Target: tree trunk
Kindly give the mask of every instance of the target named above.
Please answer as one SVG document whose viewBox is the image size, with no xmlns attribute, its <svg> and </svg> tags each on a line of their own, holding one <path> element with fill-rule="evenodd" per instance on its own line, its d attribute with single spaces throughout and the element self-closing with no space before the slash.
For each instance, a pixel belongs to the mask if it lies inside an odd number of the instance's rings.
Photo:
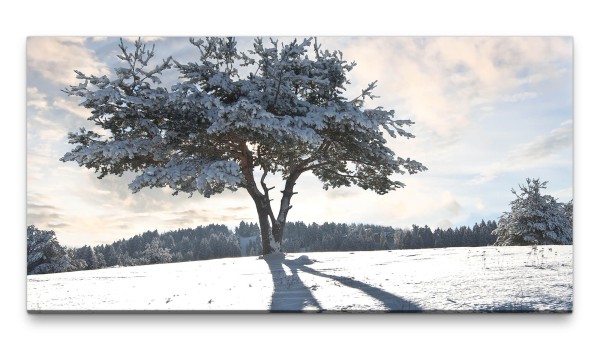
<svg viewBox="0 0 600 347">
<path fill-rule="evenodd" d="M 293 188 L 299 175 L 295 175 L 286 181 L 285 189 L 282 191 L 283 195 L 281 201 L 279 213 L 276 219 L 272 216 L 272 212 L 268 195 L 256 194 L 253 197 L 259 219 L 259 224 L 261 235 L 263 255 L 281 252 L 282 248 L 283 235 L 287 219 L 287 215 L 292 206 L 290 204 L 292 196 L 294 195 Z"/>
<path fill-rule="evenodd" d="M 300 177 L 300 172 L 294 172 L 286 181 L 285 188 L 282 192 L 282 196 L 281 200 L 279 213 L 276 219 L 273 220 L 272 230 L 271 234 L 275 245 L 279 250 L 275 250 L 280 252 L 283 239 L 283 235 L 285 227 L 287 221 L 287 217 L 288 213 L 292 207 L 291 202 L 292 196 L 296 194 L 293 190 L 296 180 Z"/>
<path fill-rule="evenodd" d="M 259 226 L 261 234 L 262 250 L 263 255 L 281 251 L 281 243 L 277 244 L 273 236 L 271 224 L 269 220 L 269 206 L 262 201 L 264 199 L 259 199 L 255 200 L 256 209 L 259 219 Z"/>
<path fill-rule="evenodd" d="M 254 201 L 259 219 L 259 224 L 261 235 L 263 255 L 281 252 L 282 248 L 283 233 L 285 226 L 288 213 L 292 206 L 290 204 L 291 199 L 294 194 L 293 189 L 296 181 L 303 171 L 299 170 L 294 170 L 286 180 L 285 188 L 282 192 L 282 196 L 279 213 L 277 217 L 275 217 L 271 208 L 269 194 L 269 190 L 274 188 L 267 188 L 264 179 L 268 172 L 263 166 L 264 173 L 260 181 L 263 191 L 259 190 L 253 176 L 253 172 L 254 162 L 252 153 L 246 143 L 240 143 L 240 166 L 246 182 L 246 189 Z"/>
</svg>

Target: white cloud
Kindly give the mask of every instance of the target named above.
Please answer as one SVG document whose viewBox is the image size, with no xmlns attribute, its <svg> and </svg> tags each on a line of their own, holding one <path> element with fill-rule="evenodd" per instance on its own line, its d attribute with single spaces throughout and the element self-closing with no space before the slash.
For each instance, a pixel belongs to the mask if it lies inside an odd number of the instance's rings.
<svg viewBox="0 0 600 347">
<path fill-rule="evenodd" d="M 36 87 L 27 87 L 27 100 L 26 105 L 35 109 L 40 110 L 45 110 L 48 108 L 47 95 L 43 93 Z"/>
<path fill-rule="evenodd" d="M 145 43 L 152 42 L 160 41 L 165 39 L 165 37 L 155 36 L 141 36 L 141 40 Z M 123 39 L 124 40 L 128 41 L 133 43 L 138 40 L 139 36 L 124 36 Z"/>
<path fill-rule="evenodd" d="M 482 170 L 480 176 L 469 182 L 476 185 L 488 182 L 504 172 L 510 172 L 522 170 L 536 166 L 541 166 L 556 158 L 557 154 L 566 149 L 572 148 L 573 142 L 573 125 L 571 120 L 560 123 L 559 127 L 552 130 L 549 134 L 538 136 L 532 141 L 515 146 L 508 152 L 503 160 L 498 160 Z"/>
<path fill-rule="evenodd" d="M 63 98 L 59 98 L 53 101 L 52 106 L 66 111 L 78 116 L 79 117 L 85 119 L 89 118 L 91 115 L 91 111 L 79 105 L 75 97 L 69 97 L 65 95 Z"/>
<path fill-rule="evenodd" d="M 47 80 L 57 85 L 65 87 L 79 83 L 75 76 L 74 70 L 79 70 L 87 74 L 94 74 L 98 75 L 109 74 L 109 70 L 105 64 L 97 60 L 94 52 L 84 46 L 85 37 L 29 37 L 27 41 L 27 62 L 28 68 L 38 72 Z"/>
<path fill-rule="evenodd" d="M 448 211 L 454 216 L 456 216 L 460 214 L 462 210 L 462 206 L 461 205 L 454 197 L 450 192 L 446 191 L 442 193 L 443 199 L 444 208 Z"/>
<path fill-rule="evenodd" d="M 533 99 L 539 96 L 540 95 L 536 92 L 520 92 L 522 93 L 517 93 L 505 96 L 501 99 L 506 102 L 518 102 Z"/>
<path fill-rule="evenodd" d="M 480 211 L 484 210 L 486 206 L 480 198 L 476 198 L 475 203 L 475 208 Z"/>
<path fill-rule="evenodd" d="M 447 219 L 444 219 L 437 222 L 437 227 L 444 230 L 450 228 L 454 227 L 453 226 L 452 222 Z"/>
<path fill-rule="evenodd" d="M 47 145 L 55 143 L 64 138 L 66 138 L 67 133 L 64 128 L 59 124 L 48 120 L 42 117 L 35 117 L 34 120 L 39 124 L 37 132 L 37 136 L 42 140 L 35 143 L 40 146 L 43 142 Z M 35 144 L 31 146 L 35 148 Z"/>
<path fill-rule="evenodd" d="M 64 36 L 60 37 L 56 37 L 63 43 L 70 43 L 79 45 L 83 45 L 86 42 L 87 38 L 88 37 L 82 36 L 75 36 L 73 37 Z"/>
<path fill-rule="evenodd" d="M 570 39 L 551 37 L 444 37 L 438 38 L 372 37 L 346 41 L 347 47 L 342 47 L 346 57 L 359 63 L 352 73 L 353 88 L 360 88 L 375 79 L 379 79 L 377 94 L 383 97 L 376 102 L 388 106 L 393 105 L 403 114 L 410 114 L 417 123 L 432 130 L 441 137 L 451 137 L 470 123 L 471 119 L 476 116 L 482 107 L 493 107 L 494 103 L 504 101 L 521 101 L 537 97 L 540 93 L 534 89 L 536 83 L 558 76 L 566 71 L 561 64 L 572 59 L 572 43 Z M 526 85 L 528 91 L 520 92 Z"/>
<path fill-rule="evenodd" d="M 573 200 L 573 187 L 568 187 L 570 188 L 566 188 L 551 192 L 548 194 L 556 198 L 560 202 L 564 203 L 569 202 L 572 198 Z"/>
<path fill-rule="evenodd" d="M 573 126 L 571 121 L 562 122 L 560 127 L 552 130 L 550 134 L 536 137 L 533 141 L 519 146 L 509 154 L 508 160 L 518 165 L 548 157 L 563 149 L 572 147 L 573 141 Z"/>
<path fill-rule="evenodd" d="M 464 198 L 433 181 L 425 179 L 411 178 L 406 178 L 407 187 L 384 195 L 378 195 L 373 192 L 354 188 L 353 194 L 347 198 L 340 198 L 333 193 L 337 190 L 324 191 L 311 181 L 316 178 L 302 177 L 298 187 L 299 194 L 293 198 L 292 204 L 296 207 L 290 211 L 289 219 L 321 223 L 329 221 L 352 223 L 370 223 L 400 227 L 409 227 L 413 224 L 422 225 L 426 224 L 433 228 L 451 225 L 460 225 L 469 215 L 473 210 L 470 205 L 470 200 Z"/>
<path fill-rule="evenodd" d="M 39 155 L 46 158 L 51 156 L 52 154 L 56 155 L 55 150 L 57 144 L 66 142 L 61 140 L 66 138 L 68 130 L 65 126 L 61 117 L 57 117 L 53 106 L 45 99 L 37 99 L 32 97 L 32 95 L 41 95 L 35 93 L 28 87 L 27 131 L 27 148 L 28 158 L 33 155 Z M 56 163 L 46 163 L 41 166 L 48 168 Z"/>
</svg>

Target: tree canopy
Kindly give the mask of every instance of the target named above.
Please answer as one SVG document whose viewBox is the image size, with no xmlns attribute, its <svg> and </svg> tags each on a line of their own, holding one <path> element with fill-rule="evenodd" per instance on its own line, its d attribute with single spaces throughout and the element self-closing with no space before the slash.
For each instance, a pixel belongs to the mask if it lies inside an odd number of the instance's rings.
<svg viewBox="0 0 600 347">
<path fill-rule="evenodd" d="M 294 40 L 284 45 L 272 39 L 267 44 L 260 37 L 254 40 L 253 48 L 246 52 L 239 51 L 235 38 L 190 39 L 190 43 L 198 50 L 198 62 L 182 63 L 170 57 L 151 68 L 150 62 L 154 55 L 154 47 L 149 49 L 138 39 L 131 50 L 121 41 L 119 58 L 123 63 L 112 76 L 94 76 L 75 71 L 82 83 L 66 90 L 67 94 L 83 98 L 82 106 L 91 110 L 90 120 L 107 134 L 83 128 L 69 135 L 69 142 L 75 147 L 61 158 L 95 170 L 101 178 L 109 174 L 120 175 L 130 171 L 138 174 L 128 186 L 134 193 L 145 187 L 170 187 L 174 193 L 199 193 L 206 197 L 228 190 L 245 189 L 256 203 L 264 253 L 279 251 L 295 184 L 302 173 L 311 172 L 322 182 L 324 189 L 355 185 L 382 195 L 405 185 L 393 179 L 392 174 L 416 173 L 427 168 L 413 159 L 399 157 L 388 147 L 385 136 L 413 138 L 404 128 L 414 122 L 396 117 L 393 110 L 364 107 L 366 98 L 373 99 L 376 82 L 371 83 L 356 97 L 348 100 L 344 93 L 349 82 L 347 75 L 356 64 L 344 60 L 342 52 L 322 50 L 316 39 Z M 266 176 L 280 173 L 285 181 L 278 213 L 272 210 Z M 163 86 L 159 76 L 170 68 L 178 71 L 180 81 L 169 88 Z"/>
</svg>

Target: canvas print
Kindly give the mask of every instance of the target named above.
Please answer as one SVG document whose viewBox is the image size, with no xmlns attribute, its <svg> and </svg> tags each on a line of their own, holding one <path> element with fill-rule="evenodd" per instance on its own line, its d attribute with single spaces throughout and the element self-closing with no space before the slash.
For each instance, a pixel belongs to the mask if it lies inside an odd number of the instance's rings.
<svg viewBox="0 0 600 347">
<path fill-rule="evenodd" d="M 573 39 L 566 37 L 240 37 L 28 37 L 27 44 L 26 120 L 27 124 L 27 311 L 34 312 L 537 312 L 570 313 L 573 305 Z"/>
</svg>

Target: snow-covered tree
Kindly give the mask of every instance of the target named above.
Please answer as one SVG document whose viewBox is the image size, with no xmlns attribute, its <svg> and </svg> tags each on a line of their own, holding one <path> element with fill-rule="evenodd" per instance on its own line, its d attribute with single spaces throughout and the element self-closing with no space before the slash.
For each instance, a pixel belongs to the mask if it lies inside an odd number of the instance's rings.
<svg viewBox="0 0 600 347">
<path fill-rule="evenodd" d="M 235 228 L 235 234 L 240 237 L 247 237 L 256 236 L 260 234 L 260 231 L 257 224 L 251 223 L 246 223 L 245 221 L 241 221 L 239 226 Z"/>
<path fill-rule="evenodd" d="M 146 244 L 146 247 L 143 253 L 145 260 L 150 264 L 155 264 L 166 263 L 170 262 L 172 257 L 168 249 L 161 247 L 159 237 L 154 237 L 150 243 Z"/>
<path fill-rule="evenodd" d="M 570 202 L 564 204 L 563 207 L 566 215 L 571 226 L 573 225 L 573 200 L 568 201 Z"/>
<path fill-rule="evenodd" d="M 235 38 L 189 39 L 198 50 L 200 60 L 185 64 L 169 58 L 154 67 L 149 67 L 154 51 L 138 40 L 130 51 L 121 41 L 119 58 L 125 64 L 116 68 L 114 76 L 95 76 L 76 71 L 81 83 L 66 90 L 67 94 L 83 98 L 81 105 L 92 111 L 89 120 L 108 134 L 82 128 L 78 132 L 69 134 L 69 142 L 76 146 L 61 158 L 95 170 L 101 178 L 110 174 L 119 175 L 129 171 L 138 173 L 129 186 L 134 193 L 145 187 L 170 187 L 175 193 L 199 193 L 207 197 L 229 190 L 246 189 L 256 206 L 264 254 L 279 251 L 296 183 L 303 173 L 312 172 L 323 184 L 324 189 L 354 185 L 383 194 L 405 185 L 393 178 L 393 174 L 416 173 L 427 169 L 413 159 L 397 157 L 387 145 L 386 136 L 412 138 L 412 134 L 403 129 L 413 121 L 400 119 L 390 109 L 365 107 L 365 100 L 374 98 L 375 82 L 371 83 L 358 95 L 350 99 L 343 96 L 349 82 L 347 74 L 356 65 L 346 61 L 340 51 L 322 50 L 316 39 L 306 39 L 283 44 L 271 39 L 269 44 L 257 37 L 250 51 L 239 52 Z M 272 189 L 266 180 L 269 175 L 283 178 L 279 211 L 271 207 Z M 180 82 L 168 88 L 162 86 L 159 75 L 169 69 L 178 70 Z"/>
<path fill-rule="evenodd" d="M 113 245 L 109 245 L 108 244 L 105 258 L 106 262 L 106 266 L 109 267 L 120 265 L 120 263 L 119 258 L 115 249 Z"/>
<path fill-rule="evenodd" d="M 549 195 L 542 195 L 541 189 L 546 189 L 547 182 L 542 182 L 538 179 L 532 179 L 526 178 L 526 185 L 519 185 L 519 192 L 511 190 L 516 197 L 511 203 L 511 211 L 503 213 L 498 222 L 497 227 L 492 233 L 498 236 L 495 245 L 521 245 L 544 244 L 572 244 L 572 220 L 565 205 L 560 203 L 553 197 Z"/>
<path fill-rule="evenodd" d="M 27 274 L 33 274 L 56 273 L 69 270 L 70 262 L 65 248 L 60 245 L 53 230 L 52 231 L 40 230 L 33 225 L 27 226 Z"/>
<path fill-rule="evenodd" d="M 86 270 L 87 266 L 87 262 L 85 260 L 78 258 L 77 252 L 78 254 L 79 249 L 73 248 L 66 248 L 67 255 L 69 259 L 70 263 L 68 270 L 69 271 L 75 271 Z"/>
<path fill-rule="evenodd" d="M 99 267 L 98 259 L 94 250 L 91 246 L 85 245 L 76 250 L 75 254 L 77 259 L 82 259 L 85 263 L 85 270 L 89 270 L 98 269 Z"/>
</svg>

